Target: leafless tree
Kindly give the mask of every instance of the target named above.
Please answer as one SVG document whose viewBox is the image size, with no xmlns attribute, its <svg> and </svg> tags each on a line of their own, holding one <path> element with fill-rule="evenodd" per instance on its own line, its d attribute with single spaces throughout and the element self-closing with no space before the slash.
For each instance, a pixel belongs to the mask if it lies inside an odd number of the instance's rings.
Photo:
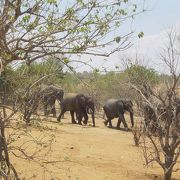
<svg viewBox="0 0 180 180">
<path fill-rule="evenodd" d="M 156 88 L 149 85 L 151 84 L 145 84 L 147 88 L 146 87 L 146 92 L 150 96 L 146 96 L 142 90 L 137 85 L 130 83 L 130 86 L 134 88 L 142 97 L 144 101 L 144 104 L 148 105 L 152 111 L 154 115 L 152 120 L 152 112 L 149 117 L 149 122 L 153 124 L 156 130 L 153 132 L 149 130 L 145 133 L 143 144 L 143 150 L 147 165 L 155 161 L 161 166 L 164 172 L 164 180 L 170 180 L 172 175 L 173 171 L 177 171 L 180 169 L 173 169 L 176 164 L 178 163 L 178 159 L 180 154 L 180 100 L 178 92 L 180 85 L 180 81 L 179 62 L 180 58 L 176 44 L 177 36 L 175 32 L 171 31 L 168 35 L 169 42 L 167 47 L 163 51 L 160 56 L 163 62 L 168 66 L 170 73 L 170 77 L 171 81 L 165 81 L 164 84 L 159 84 L 163 88 L 158 87 Z"/>
<path fill-rule="evenodd" d="M 49 153 L 54 136 L 50 136 L 46 134 L 45 129 L 43 129 L 43 125 L 38 125 L 38 128 L 41 132 L 40 137 L 34 137 L 30 131 L 27 131 L 27 125 L 21 120 L 25 120 L 26 123 L 30 123 L 30 118 L 35 112 L 39 103 L 39 87 L 43 80 L 49 77 L 51 71 L 43 73 L 47 71 L 44 66 L 40 67 L 45 71 L 40 75 L 36 75 L 32 76 L 31 72 L 28 68 L 32 68 L 30 67 L 24 66 L 25 69 L 23 69 L 15 74 L 10 74 L 14 71 L 7 72 L 7 70 L 2 72 L 2 76 L 0 78 L 1 82 L 0 91 L 0 154 L 0 164 L 1 168 L 0 174 L 0 178 L 7 179 L 19 179 L 19 173 L 11 160 L 12 154 L 15 158 L 24 159 L 35 162 L 43 168 L 47 168 L 42 163 L 48 163 L 48 160 L 45 159 L 46 155 L 42 156 L 43 155 L 38 153 L 43 150 L 45 154 Z M 36 126 L 37 121 L 31 122 L 31 126 Z M 33 152 L 30 152 L 28 147 L 32 147 Z M 49 62 L 46 66 L 50 69 L 53 65 L 49 67 Z M 40 117 L 36 115 L 36 121 Z M 49 133 L 53 135 L 54 131 Z M 48 169 L 46 171 L 50 173 Z M 52 72 L 55 70 L 53 68 Z M 7 134 L 7 129 L 9 130 Z"/>
</svg>

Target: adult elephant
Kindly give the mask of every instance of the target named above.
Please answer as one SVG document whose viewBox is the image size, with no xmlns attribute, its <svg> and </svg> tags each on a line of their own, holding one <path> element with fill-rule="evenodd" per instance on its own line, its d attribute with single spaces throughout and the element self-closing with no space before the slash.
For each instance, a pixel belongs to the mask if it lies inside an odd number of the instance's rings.
<svg viewBox="0 0 180 180">
<path fill-rule="evenodd" d="M 174 109 L 176 117 L 176 118 L 180 118 L 180 98 L 175 98 L 174 101 L 173 106 L 174 104 Z"/>
<path fill-rule="evenodd" d="M 146 130 L 147 130 L 152 133 L 154 134 L 156 131 L 158 126 L 157 117 L 155 111 L 150 105 L 146 104 L 146 106 L 145 104 L 143 108 L 144 116 L 144 121 Z M 159 113 L 161 109 L 162 112 L 162 110 L 159 105 L 159 111 L 158 109 Z"/>
<path fill-rule="evenodd" d="M 178 98 L 174 99 L 174 100 L 172 104 L 172 107 L 169 107 L 159 103 L 157 107 L 152 107 L 149 105 L 148 104 L 144 105 L 143 109 L 144 113 L 144 117 L 145 127 L 148 131 L 154 134 L 156 133 L 158 129 L 162 131 L 164 131 L 163 123 L 167 122 L 170 120 L 169 124 L 170 122 L 171 124 L 173 120 L 178 122 L 178 118 L 180 117 L 180 99 Z M 178 127 L 178 124 L 177 125 Z"/>
<path fill-rule="evenodd" d="M 117 127 L 119 130 L 120 126 L 121 122 L 122 122 L 125 128 L 128 129 L 128 127 L 124 117 L 124 114 L 127 110 L 130 114 L 130 116 L 132 127 L 134 126 L 133 111 L 132 105 L 133 107 L 133 105 L 131 101 L 130 100 L 116 99 L 108 99 L 103 107 L 103 109 L 107 118 L 107 120 L 103 123 L 107 126 L 108 122 L 110 127 L 112 127 L 111 119 L 118 118 Z"/>
<path fill-rule="evenodd" d="M 92 120 L 94 128 L 95 126 L 95 120 L 94 111 L 95 113 L 94 103 L 92 98 L 84 95 L 83 94 L 75 93 L 67 93 L 63 99 L 63 100 L 61 104 L 61 112 L 58 118 L 56 119 L 60 122 L 62 116 L 66 111 L 70 111 L 71 116 L 73 125 L 74 124 L 76 124 L 75 118 L 74 117 L 74 113 L 76 113 L 78 121 L 78 124 L 82 125 L 82 119 L 84 116 L 84 120 L 83 123 L 86 124 L 87 124 L 88 120 L 88 114 L 89 112 L 92 116 Z"/>
<path fill-rule="evenodd" d="M 63 89 L 60 87 L 59 87 L 52 85 L 43 85 L 40 87 L 39 94 L 40 98 L 43 104 L 44 110 L 44 115 L 48 115 L 48 106 L 50 107 L 50 111 L 53 115 L 53 117 L 56 117 L 56 114 L 55 101 L 58 100 L 60 104 L 61 103 L 63 99 L 64 93 Z"/>
<path fill-rule="evenodd" d="M 85 96 L 86 100 L 86 112 L 87 114 L 91 114 L 92 118 L 93 125 L 95 128 L 95 106 L 93 98 L 90 96 Z M 84 119 L 83 123 L 86 124 L 87 124 L 88 120 L 88 116 L 86 119 L 84 115 Z M 78 118 L 78 113 L 77 116 Z"/>
</svg>

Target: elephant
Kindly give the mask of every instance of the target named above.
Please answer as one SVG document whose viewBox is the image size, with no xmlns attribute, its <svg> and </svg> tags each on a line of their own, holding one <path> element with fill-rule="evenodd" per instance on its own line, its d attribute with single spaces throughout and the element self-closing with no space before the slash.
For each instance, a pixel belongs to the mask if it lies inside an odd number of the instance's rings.
<svg viewBox="0 0 180 180">
<path fill-rule="evenodd" d="M 53 117 L 57 117 L 56 116 L 55 101 L 58 100 L 60 104 L 61 103 L 63 99 L 64 93 L 63 89 L 60 87 L 59 87 L 52 85 L 42 85 L 40 88 L 39 92 L 39 96 L 43 104 L 44 108 L 44 115 L 48 115 L 48 113 L 47 109 L 49 105 L 51 109 L 51 113 L 53 114 Z"/>
<path fill-rule="evenodd" d="M 177 98 L 173 101 L 171 109 L 167 106 L 166 105 L 158 104 L 156 108 L 154 108 L 149 105 L 148 104 L 144 105 L 143 109 L 144 113 L 144 118 L 145 126 L 147 129 L 149 131 L 154 134 L 157 132 L 157 129 L 161 130 L 163 134 L 164 128 L 162 128 L 164 123 L 169 121 L 169 123 L 173 123 L 171 122 L 174 121 L 174 120 L 178 122 L 177 125 L 179 124 L 178 120 L 180 113 L 180 99 L 178 98 Z"/>
<path fill-rule="evenodd" d="M 87 114 L 91 114 L 93 123 L 93 126 L 95 126 L 95 122 L 94 117 L 95 119 L 94 115 L 95 111 L 95 107 L 93 98 L 89 96 L 85 96 L 86 100 L 86 104 L 87 102 L 86 107 L 86 112 Z M 83 123 L 86 124 L 87 124 L 88 120 L 88 117 L 86 118 L 85 119 L 86 115 L 83 116 L 79 118 L 85 117 L 84 118 L 84 119 Z M 79 117 L 77 112 L 76 111 L 76 115 L 77 121 Z"/>
<path fill-rule="evenodd" d="M 150 105 L 146 104 L 145 106 L 144 104 L 143 110 L 144 114 L 144 118 L 145 128 L 149 131 L 154 134 L 156 132 L 158 125 L 157 118 L 156 114 L 154 110 Z M 158 110 L 159 112 L 163 110 L 161 109 L 159 105 L 159 110 Z"/>
<path fill-rule="evenodd" d="M 117 129 L 119 129 L 120 128 L 121 120 L 127 131 L 128 127 L 124 117 L 124 114 L 127 110 L 130 114 L 130 116 L 132 127 L 134 126 L 133 111 L 133 104 L 130 100 L 118 99 L 108 99 L 103 107 L 103 109 L 107 118 L 107 121 L 106 119 L 104 123 L 107 127 L 108 122 L 110 127 L 112 127 L 112 125 L 111 120 L 115 118 L 119 118 L 117 124 Z"/>
<path fill-rule="evenodd" d="M 174 101 L 173 106 L 174 104 L 175 116 L 178 118 L 180 118 L 180 98 L 175 98 Z"/>
<path fill-rule="evenodd" d="M 89 112 L 92 116 L 92 120 L 94 128 L 95 126 L 95 118 L 94 114 L 95 110 L 94 106 L 94 102 L 92 98 L 79 93 L 67 93 L 63 99 L 63 100 L 61 104 L 61 112 L 57 119 L 60 123 L 62 115 L 67 111 L 70 111 L 71 116 L 73 125 L 74 124 L 76 124 L 75 118 L 74 117 L 74 113 L 76 113 L 76 116 L 78 120 L 78 124 L 82 125 L 82 119 L 84 116 L 84 120 L 83 123 L 86 124 L 87 124 L 88 120 L 88 114 Z"/>
<path fill-rule="evenodd" d="M 161 104 L 158 104 L 156 108 L 156 106 L 153 107 L 148 104 L 146 104 L 143 106 L 144 120 L 146 131 L 148 131 L 148 133 L 153 133 L 151 134 L 155 135 L 157 134 L 157 130 L 163 134 L 164 128 L 163 126 L 164 122 L 168 121 L 169 116 L 172 121 L 173 117 L 173 109 L 168 113 L 167 114 L 167 110 L 165 106 Z M 173 121 L 169 122 L 172 123 L 172 122 Z"/>
</svg>

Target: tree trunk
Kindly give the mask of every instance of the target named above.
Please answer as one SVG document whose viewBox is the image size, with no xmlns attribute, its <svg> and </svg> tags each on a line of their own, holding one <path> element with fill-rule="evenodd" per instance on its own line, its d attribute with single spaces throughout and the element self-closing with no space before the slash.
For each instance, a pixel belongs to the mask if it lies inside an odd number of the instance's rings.
<svg viewBox="0 0 180 180">
<path fill-rule="evenodd" d="M 2 118 L 0 113 L 0 165 L 2 163 L 3 159 L 3 137 L 1 132 L 2 126 Z M 1 168 L 1 167 L 0 166 L 0 168 Z"/>
<path fill-rule="evenodd" d="M 163 180 L 171 180 L 172 172 L 172 168 L 171 170 L 164 172 L 164 176 Z"/>
<path fill-rule="evenodd" d="M 173 167 L 172 165 L 173 161 L 173 156 L 174 152 L 166 150 L 168 151 L 166 151 L 165 162 L 164 176 L 164 180 L 171 180 L 172 173 Z"/>
<path fill-rule="evenodd" d="M 1 133 L 0 134 L 0 165 L 2 163 L 3 157 L 3 139 Z M 0 126 L 0 128 L 1 128 L 1 127 Z"/>
</svg>

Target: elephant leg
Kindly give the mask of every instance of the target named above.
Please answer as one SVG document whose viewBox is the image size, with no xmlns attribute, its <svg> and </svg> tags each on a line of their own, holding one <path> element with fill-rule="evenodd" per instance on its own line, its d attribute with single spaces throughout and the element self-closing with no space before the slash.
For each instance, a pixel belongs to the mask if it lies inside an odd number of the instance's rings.
<svg viewBox="0 0 180 180">
<path fill-rule="evenodd" d="M 47 108 L 48 106 L 47 102 L 44 102 L 43 107 L 44 105 L 44 115 L 47 116 L 48 114 Z"/>
<path fill-rule="evenodd" d="M 78 120 L 78 124 L 81 125 L 82 125 L 82 116 L 83 118 L 82 113 L 77 112 L 79 113 L 77 113 L 78 117 L 77 115 Z"/>
<path fill-rule="evenodd" d="M 87 113 L 84 113 L 83 115 L 84 119 L 83 123 L 86 124 L 87 124 L 88 120 L 88 116 Z"/>
<path fill-rule="evenodd" d="M 109 121 L 108 112 L 107 113 L 106 109 L 104 109 L 103 119 L 105 119 L 104 124 L 106 127 Z M 107 117 L 107 119 L 104 118 Z M 112 124 L 111 123 L 111 125 L 112 125 Z"/>
<path fill-rule="evenodd" d="M 128 127 L 123 114 L 120 114 L 119 118 L 120 118 L 125 128 L 128 129 Z"/>
<path fill-rule="evenodd" d="M 78 116 L 79 116 L 77 112 L 76 113 L 76 120 L 78 120 Z"/>
<path fill-rule="evenodd" d="M 145 123 L 144 128 L 145 126 L 145 132 L 152 132 L 152 124 L 150 119 L 146 118 L 144 119 Z"/>
<path fill-rule="evenodd" d="M 105 126 L 107 126 L 108 122 L 108 120 L 105 120 L 104 123 Z"/>
<path fill-rule="evenodd" d="M 118 120 L 117 125 L 117 129 L 120 129 L 120 125 L 122 121 L 119 117 Z"/>
<path fill-rule="evenodd" d="M 112 124 L 111 119 L 108 120 L 109 124 L 109 127 L 112 128 Z"/>
<path fill-rule="evenodd" d="M 50 111 L 53 115 L 53 117 L 56 117 L 56 113 L 55 104 L 56 99 L 53 97 L 54 98 L 49 98 L 48 101 L 49 106 L 50 104 L 51 111 Z"/>
<path fill-rule="evenodd" d="M 74 116 L 74 111 L 70 111 L 72 122 L 72 124 L 76 124 L 76 122 Z"/>
<path fill-rule="evenodd" d="M 145 117 L 144 120 L 145 124 L 144 122 L 145 127 L 146 129 L 148 125 L 148 121 Z"/>
<path fill-rule="evenodd" d="M 57 121 L 59 121 L 60 123 L 61 119 L 62 115 L 63 116 L 66 111 L 65 109 L 61 109 L 61 112 L 57 119 Z"/>
<path fill-rule="evenodd" d="M 112 128 L 112 124 L 111 120 L 113 119 L 108 118 L 108 119 L 104 121 L 104 123 L 107 127 L 108 122 L 109 123 L 109 127 Z"/>
<path fill-rule="evenodd" d="M 154 134 L 157 132 L 158 126 L 157 122 L 154 121 L 152 124 L 151 132 Z"/>
<path fill-rule="evenodd" d="M 54 104 L 51 110 L 51 111 L 53 115 L 53 117 L 56 117 L 56 111 L 55 106 Z"/>
</svg>

